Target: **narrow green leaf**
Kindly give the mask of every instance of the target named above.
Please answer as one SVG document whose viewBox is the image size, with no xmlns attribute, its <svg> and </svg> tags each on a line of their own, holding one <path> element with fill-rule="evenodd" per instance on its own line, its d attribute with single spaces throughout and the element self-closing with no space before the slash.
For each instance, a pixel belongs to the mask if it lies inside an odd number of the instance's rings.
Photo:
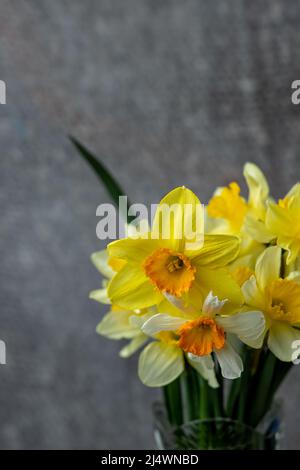
<svg viewBox="0 0 300 470">
<path fill-rule="evenodd" d="M 105 187 L 108 193 L 117 207 L 119 204 L 119 197 L 125 194 L 123 190 L 103 164 L 99 160 L 96 156 L 74 137 L 69 135 L 70 140 L 77 150 L 83 159 L 89 164 Z M 129 219 L 126 214 L 121 214 L 127 219 Z M 127 199 L 127 201 L 127 207 L 131 205 Z M 130 222 L 130 220 L 127 221 Z"/>
</svg>

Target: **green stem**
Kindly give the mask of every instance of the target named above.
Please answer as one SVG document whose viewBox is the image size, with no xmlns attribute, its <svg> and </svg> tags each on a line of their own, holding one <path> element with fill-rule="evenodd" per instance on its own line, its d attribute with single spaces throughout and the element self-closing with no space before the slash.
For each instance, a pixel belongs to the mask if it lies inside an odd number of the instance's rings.
<svg viewBox="0 0 300 470">
<path fill-rule="evenodd" d="M 226 413 L 228 417 L 233 418 L 235 411 L 237 402 L 241 388 L 241 380 L 240 378 L 231 381 L 230 389 L 226 408 Z"/>
<path fill-rule="evenodd" d="M 199 419 L 202 420 L 209 418 L 209 412 L 208 389 L 208 385 L 206 381 L 199 374 L 198 378 L 200 390 L 199 413 Z M 208 431 L 206 423 L 201 423 L 200 421 L 199 428 L 199 449 L 207 449 L 209 445 L 209 438 Z"/>
<path fill-rule="evenodd" d="M 248 396 L 251 378 L 252 368 L 253 356 L 253 352 L 250 348 L 246 347 L 244 354 L 244 371 L 241 376 L 240 381 L 240 389 L 241 393 L 239 393 L 239 397 L 237 405 L 237 421 L 244 422 L 247 409 Z"/>
<path fill-rule="evenodd" d="M 198 415 L 198 410 L 197 405 L 199 398 L 199 387 L 197 377 L 197 372 L 188 364 L 186 364 L 186 368 L 184 372 L 180 377 L 181 392 L 182 402 L 182 406 L 183 422 L 188 422 L 192 420 L 197 419 Z"/>
<path fill-rule="evenodd" d="M 207 383 L 203 378 L 199 376 L 200 392 L 199 414 L 199 419 L 205 419 L 209 417 L 209 410 L 208 391 L 208 387 L 209 387 Z"/>
<path fill-rule="evenodd" d="M 166 407 L 169 420 L 171 425 L 177 426 L 181 425 L 183 421 L 182 410 L 182 404 L 180 384 L 180 378 L 177 378 L 176 380 L 169 384 L 163 387 L 164 397 Z"/>
<path fill-rule="evenodd" d="M 252 396 L 254 397 L 252 405 L 252 409 L 249 409 L 249 424 L 255 427 L 259 422 L 268 410 L 270 406 L 273 395 L 272 390 L 272 384 L 274 377 L 275 368 L 277 359 L 269 350 L 266 354 L 262 355 L 261 360 L 262 366 L 258 368 L 257 375 L 254 382 L 252 389 Z"/>
</svg>

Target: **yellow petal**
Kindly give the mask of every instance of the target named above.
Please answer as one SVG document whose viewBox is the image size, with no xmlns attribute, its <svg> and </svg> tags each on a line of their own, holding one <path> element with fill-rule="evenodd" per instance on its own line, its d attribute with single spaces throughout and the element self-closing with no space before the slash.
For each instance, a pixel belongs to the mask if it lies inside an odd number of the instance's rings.
<svg viewBox="0 0 300 470">
<path fill-rule="evenodd" d="M 174 381 L 184 370 L 184 364 L 183 353 L 177 346 L 162 342 L 154 341 L 147 346 L 142 352 L 139 359 L 138 370 L 138 374 L 141 381 L 146 385 L 150 387 L 162 387 Z"/>
<path fill-rule="evenodd" d="M 144 274 L 142 268 L 127 264 L 113 277 L 108 286 L 108 295 L 112 303 L 127 309 L 134 309 L 145 308 L 157 304 L 162 298 L 162 294 L 155 288 Z"/>
<path fill-rule="evenodd" d="M 274 234 L 272 234 L 266 226 L 264 222 L 255 218 L 251 215 L 247 215 L 245 219 L 245 230 L 250 237 L 251 237 L 258 242 L 263 243 L 268 243 L 273 239 L 275 238 Z"/>
<path fill-rule="evenodd" d="M 191 232 L 188 229 L 192 221 L 195 222 L 196 218 L 196 213 L 201 214 L 202 208 L 200 201 L 192 191 L 184 187 L 178 187 L 170 192 L 160 201 L 155 214 L 152 230 L 152 236 L 158 239 L 168 241 L 168 247 L 176 251 L 184 251 L 186 241 L 186 234 Z M 194 240 L 188 240 L 188 242 L 192 242 Z"/>
<path fill-rule="evenodd" d="M 203 298 L 205 298 L 211 290 L 220 300 L 228 299 L 227 304 L 223 307 L 226 312 L 226 307 L 230 308 L 230 304 L 234 304 L 239 305 L 243 303 L 243 299 L 241 290 L 239 286 L 227 269 L 223 268 L 214 270 L 202 267 L 198 269 L 196 278 L 198 282 L 197 283 L 203 293 Z"/>
<path fill-rule="evenodd" d="M 158 242 L 157 240 L 138 238 L 125 238 L 113 242 L 108 245 L 108 249 L 110 257 L 118 258 L 133 262 L 137 264 L 144 262 L 142 261 L 148 257 L 154 250 L 158 248 Z"/>
<path fill-rule="evenodd" d="M 261 254 L 256 263 L 255 271 L 258 287 L 263 291 L 271 282 L 280 277 L 281 257 L 281 249 L 276 246 L 268 248 Z"/>
<path fill-rule="evenodd" d="M 262 292 L 259 290 L 255 276 L 254 275 L 250 277 L 250 279 L 245 282 L 242 287 L 242 291 L 245 302 L 248 306 L 254 307 L 260 310 L 264 310 L 265 306 L 265 301 Z"/>
<path fill-rule="evenodd" d="M 240 195 L 240 186 L 235 182 L 231 182 L 228 187 L 220 188 L 215 194 L 210 201 L 207 207 L 207 212 L 210 217 L 221 218 L 227 221 L 232 234 L 233 233 L 238 233 L 243 225 L 245 215 L 247 212 L 247 205 L 244 199 Z"/>
<path fill-rule="evenodd" d="M 281 236 L 289 238 L 296 234 L 293 233 L 297 224 L 295 222 L 286 208 L 280 207 L 281 206 L 270 202 L 266 215 L 266 226 L 268 230 L 272 233 L 274 233 L 277 237 Z"/>
<path fill-rule="evenodd" d="M 240 246 L 240 242 L 239 238 L 234 236 L 228 235 L 219 235 L 205 234 L 204 245 L 201 249 L 197 254 L 191 252 L 190 255 L 193 265 L 197 267 L 200 266 L 206 266 L 212 269 L 226 266 L 236 258 L 239 252 Z"/>
<path fill-rule="evenodd" d="M 269 195 L 269 187 L 266 179 L 264 175 L 260 169 L 256 165 L 252 163 L 246 163 L 244 167 L 244 176 L 246 180 L 249 190 L 249 197 L 248 202 L 250 206 L 255 212 L 257 216 L 261 218 L 264 216 L 265 208 L 265 202 Z"/>
</svg>

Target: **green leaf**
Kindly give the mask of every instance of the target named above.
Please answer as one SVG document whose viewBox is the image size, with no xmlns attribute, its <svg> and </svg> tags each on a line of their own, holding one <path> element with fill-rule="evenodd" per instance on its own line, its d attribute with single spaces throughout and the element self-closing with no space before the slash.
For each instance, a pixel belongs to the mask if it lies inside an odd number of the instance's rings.
<svg viewBox="0 0 300 470">
<path fill-rule="evenodd" d="M 106 168 L 92 152 L 88 150 L 85 146 L 72 136 L 68 136 L 70 140 L 77 150 L 83 159 L 89 164 L 105 187 L 108 193 L 114 202 L 118 207 L 119 203 L 119 196 L 125 195 L 124 191 L 114 178 Z M 126 219 L 129 219 L 126 213 L 121 215 L 126 216 Z M 127 201 L 127 207 L 131 205 L 127 199 Z M 130 222 L 130 220 L 127 221 Z"/>
</svg>

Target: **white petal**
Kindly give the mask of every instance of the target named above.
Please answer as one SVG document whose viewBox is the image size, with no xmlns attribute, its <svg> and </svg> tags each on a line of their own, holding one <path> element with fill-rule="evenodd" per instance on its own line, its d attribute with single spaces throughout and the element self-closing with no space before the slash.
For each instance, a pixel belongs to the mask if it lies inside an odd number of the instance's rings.
<svg viewBox="0 0 300 470">
<path fill-rule="evenodd" d="M 187 320 L 179 317 L 173 317 L 167 314 L 156 314 L 146 321 L 141 328 L 144 333 L 150 336 L 152 336 L 157 333 L 161 331 L 175 331 L 179 329 L 183 324 L 187 322 Z"/>
<path fill-rule="evenodd" d="M 190 365 L 206 380 L 207 380 L 209 385 L 213 388 L 219 387 L 216 377 L 214 367 L 214 362 L 211 355 L 203 356 L 196 356 L 192 354 L 188 353 L 187 358 Z"/>
<path fill-rule="evenodd" d="M 255 348 L 259 348 L 262 346 L 265 328 L 265 319 L 263 313 L 259 311 L 250 311 L 252 312 L 247 312 L 236 314 L 230 316 L 224 317 L 219 316 L 217 319 L 217 323 L 227 332 L 232 333 L 237 335 L 240 340 L 249 346 Z"/>
<path fill-rule="evenodd" d="M 289 362 L 293 360 L 297 344 L 296 342 L 300 340 L 300 331 L 287 324 L 280 322 L 274 322 L 271 327 L 269 333 L 268 344 L 269 348 L 276 357 L 282 361 Z"/>
<path fill-rule="evenodd" d="M 294 271 L 290 273 L 286 278 L 286 279 L 296 281 L 294 282 L 300 283 L 300 271 Z"/>
<path fill-rule="evenodd" d="M 167 300 L 178 309 L 187 314 L 192 314 L 197 313 L 196 309 L 195 309 L 191 306 L 187 306 L 185 302 L 180 298 L 174 296 L 168 293 L 164 292 L 164 295 Z"/>
<path fill-rule="evenodd" d="M 120 357 L 125 358 L 127 358 L 134 354 L 139 348 L 145 344 L 148 339 L 148 337 L 142 333 L 141 333 L 130 341 L 126 346 L 121 349 L 119 353 Z"/>
<path fill-rule="evenodd" d="M 161 387 L 174 381 L 184 370 L 184 360 L 182 351 L 177 346 L 162 342 L 154 341 L 147 346 L 142 352 L 139 358 L 138 373 L 141 381 L 146 385 L 150 387 Z"/>
<path fill-rule="evenodd" d="M 198 356 L 191 353 L 188 353 L 187 356 L 189 360 L 200 363 L 204 365 L 206 369 L 214 369 L 214 362 L 210 354 L 203 356 Z"/>
<path fill-rule="evenodd" d="M 214 316 L 215 314 L 219 313 L 224 305 L 228 300 L 229 299 L 227 299 L 220 301 L 217 296 L 213 295 L 212 291 L 210 291 L 205 300 L 202 309 L 203 313 L 204 313 L 210 316 Z"/>
<path fill-rule="evenodd" d="M 115 274 L 111 267 L 109 266 L 108 261 L 108 253 L 106 249 L 101 251 L 93 253 L 91 256 L 91 260 L 94 265 L 99 272 L 104 276 L 107 278 L 110 278 Z"/>
<path fill-rule="evenodd" d="M 111 302 L 107 295 L 107 289 L 106 288 L 100 289 L 99 289 L 91 291 L 88 297 L 96 301 L 107 305 L 111 304 Z"/>
<path fill-rule="evenodd" d="M 222 376 L 228 379 L 235 379 L 241 376 L 243 369 L 243 365 L 242 361 L 240 357 L 233 348 L 227 340 L 223 348 L 215 351 L 216 356 L 221 368 Z"/>
<path fill-rule="evenodd" d="M 113 311 L 105 315 L 97 326 L 96 331 L 103 336 L 113 339 L 122 339 L 120 338 L 130 339 L 134 337 L 138 334 L 140 334 L 140 330 L 135 326 L 131 325 L 130 318 L 133 312 L 127 311 Z"/>
</svg>

